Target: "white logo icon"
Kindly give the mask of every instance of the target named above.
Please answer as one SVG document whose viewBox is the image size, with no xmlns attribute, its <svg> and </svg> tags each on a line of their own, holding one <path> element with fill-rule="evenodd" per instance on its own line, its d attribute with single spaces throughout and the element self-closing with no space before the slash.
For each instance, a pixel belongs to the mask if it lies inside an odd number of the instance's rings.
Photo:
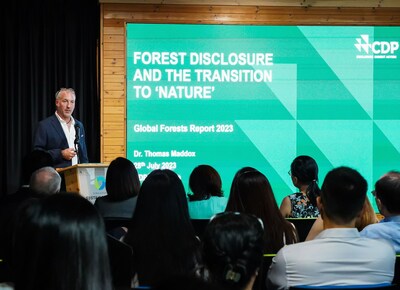
<svg viewBox="0 0 400 290">
<path fill-rule="evenodd" d="M 371 43 L 369 41 L 369 35 L 365 34 L 361 34 L 360 38 L 356 38 L 356 43 L 354 44 L 357 49 L 361 54 L 356 55 L 356 58 L 364 59 L 381 58 L 379 59 L 387 58 L 392 59 L 396 59 L 398 56 L 394 54 L 399 48 L 399 42 L 395 41 L 375 41 Z"/>
</svg>

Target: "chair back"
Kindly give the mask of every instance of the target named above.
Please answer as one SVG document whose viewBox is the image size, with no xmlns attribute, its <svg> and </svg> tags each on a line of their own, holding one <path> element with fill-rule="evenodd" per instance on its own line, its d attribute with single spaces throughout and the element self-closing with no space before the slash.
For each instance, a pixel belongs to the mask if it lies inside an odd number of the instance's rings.
<svg viewBox="0 0 400 290">
<path fill-rule="evenodd" d="M 395 284 L 400 285 L 400 258 L 400 254 L 397 254 L 396 257 L 394 273 L 394 278 L 392 283 Z M 400 286 L 399 285 L 399 288 L 400 290 Z"/>
<path fill-rule="evenodd" d="M 133 251 L 131 247 L 125 243 L 115 238 L 109 234 L 107 234 L 107 240 L 109 256 L 110 264 L 110 268 L 114 287 L 131 287 L 131 280 L 133 276 L 134 271 L 133 266 Z"/>
<path fill-rule="evenodd" d="M 299 236 L 299 242 L 304 242 L 310 230 L 316 219 L 317 218 L 286 218 L 286 220 L 292 223 L 296 228 L 298 232 Z"/>
<path fill-rule="evenodd" d="M 204 232 L 206 227 L 209 222 L 209 219 L 191 219 L 191 222 L 197 236 L 202 240 Z"/>
<path fill-rule="evenodd" d="M 272 262 L 273 257 L 277 256 L 275 255 L 277 254 L 264 254 L 263 256 L 263 260 L 262 265 L 256 278 L 253 288 L 253 290 L 267 290 L 265 281 L 266 281 L 267 276 L 269 268 Z"/>
<path fill-rule="evenodd" d="M 104 222 L 106 230 L 107 233 L 118 239 L 120 239 L 126 234 L 127 230 L 132 222 L 132 218 L 114 217 L 103 217 Z"/>
<path fill-rule="evenodd" d="M 122 227 L 129 227 L 130 223 L 131 225 L 132 220 L 131 218 L 115 217 L 103 217 L 104 221 L 106 230 L 108 232 L 117 228 Z"/>
</svg>

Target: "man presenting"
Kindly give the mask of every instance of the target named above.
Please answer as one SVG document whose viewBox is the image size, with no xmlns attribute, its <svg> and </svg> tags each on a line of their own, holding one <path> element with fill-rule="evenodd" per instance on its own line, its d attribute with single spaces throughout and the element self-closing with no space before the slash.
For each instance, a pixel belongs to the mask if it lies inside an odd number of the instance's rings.
<svg viewBox="0 0 400 290">
<path fill-rule="evenodd" d="M 363 177 L 355 170 L 347 167 L 340 167 L 330 171 L 325 178 L 321 190 L 321 194 L 317 199 L 317 204 L 323 219 L 324 230 L 319 234 L 313 240 L 286 246 L 279 251 L 273 261 L 269 270 L 267 280 L 268 289 L 287 289 L 291 286 L 354 286 L 384 284 L 391 284 L 394 275 L 395 255 L 394 249 L 388 241 L 361 237 L 355 225 L 356 218 L 360 214 L 366 197 L 367 183 Z"/>
<path fill-rule="evenodd" d="M 56 110 L 55 114 L 41 121 L 36 130 L 34 138 L 34 149 L 45 150 L 52 156 L 55 168 L 61 168 L 66 167 L 80 163 L 88 163 L 87 150 L 85 140 L 85 134 L 83 124 L 72 116 L 75 106 L 76 96 L 74 90 L 70 88 L 61 88 L 56 94 L 56 101 L 55 99 Z"/>
</svg>

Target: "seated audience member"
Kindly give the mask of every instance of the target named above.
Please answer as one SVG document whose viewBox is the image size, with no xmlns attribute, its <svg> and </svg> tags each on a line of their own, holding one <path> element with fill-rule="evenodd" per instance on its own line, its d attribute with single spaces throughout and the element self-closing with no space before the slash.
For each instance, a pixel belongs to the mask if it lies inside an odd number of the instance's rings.
<svg viewBox="0 0 400 290">
<path fill-rule="evenodd" d="M 52 166 L 52 160 L 50 154 L 44 151 L 40 150 L 34 150 L 26 155 L 23 160 L 21 164 L 22 184 L 16 192 L 2 196 L 0 202 L 0 229 L 5 225 L 9 223 L 14 213 L 20 204 L 33 197 L 37 197 L 37 194 L 31 190 L 30 185 L 31 178 L 33 173 L 37 170 L 44 167 L 48 167 Z M 43 182 L 43 186 L 47 188 L 51 187 L 48 182 Z M 42 181 L 54 181 L 56 180 L 51 178 Z M 47 168 L 46 172 L 50 172 L 51 170 Z M 42 173 L 39 175 L 42 176 Z M 36 178 L 40 180 L 40 178 Z"/>
<path fill-rule="evenodd" d="M 400 253 L 400 172 L 396 171 L 390 171 L 378 180 L 375 184 L 375 190 L 373 191 L 379 211 L 385 217 L 379 223 L 367 226 L 361 232 L 361 236 L 370 238 L 385 239 L 391 242 L 395 249 L 396 253 Z"/>
<path fill-rule="evenodd" d="M 13 220 L 19 207 L 25 203 L 29 202 L 33 198 L 42 197 L 31 189 L 29 184 L 32 174 L 37 170 L 44 167 L 52 166 L 52 159 L 49 153 L 41 150 L 33 150 L 23 158 L 21 165 L 22 183 L 16 192 L 2 196 L 0 200 L 0 259 L 2 259 L 2 265 L 3 271 L 0 272 L 0 281 L 6 279 L 10 276 L 9 269 L 9 259 L 11 244 L 11 237 L 13 224 Z M 43 188 L 53 188 L 47 182 L 43 183 Z M 56 179 L 49 179 L 48 181 L 54 185 L 57 183 Z"/>
<path fill-rule="evenodd" d="M 122 157 L 118 157 L 111 162 L 107 170 L 106 177 L 106 187 L 107 195 L 102 197 L 97 198 L 94 204 L 103 217 L 114 217 L 131 218 L 134 212 L 140 187 L 140 183 L 138 173 L 133 163 L 129 160 Z"/>
<path fill-rule="evenodd" d="M 284 217 L 297 218 L 314 218 L 318 216 L 319 212 L 316 203 L 316 197 L 320 194 L 320 190 L 318 186 L 318 167 L 316 161 L 308 156 L 302 155 L 295 158 L 291 164 L 291 167 L 289 173 L 293 184 L 299 191 L 285 197 L 280 206 L 280 211 Z"/>
<path fill-rule="evenodd" d="M 255 215 L 263 221 L 265 236 L 265 244 L 264 253 L 275 253 L 286 244 L 291 244 L 298 241 L 297 232 L 293 224 L 287 221 L 281 214 L 277 205 L 272 188 L 266 176 L 257 170 L 251 167 L 244 167 L 237 172 L 233 180 L 227 205 L 226 211 L 242 212 Z"/>
<path fill-rule="evenodd" d="M 223 195 L 222 188 L 222 182 L 219 174 L 212 166 L 206 165 L 198 165 L 191 173 L 189 179 L 189 187 L 193 195 L 188 195 L 189 201 L 188 205 L 189 209 L 189 214 L 192 219 L 208 219 L 215 214 L 224 211 L 226 206 L 227 200 Z"/>
<path fill-rule="evenodd" d="M 16 223 L 16 229 L 14 234 L 13 261 L 14 282 L 16 290 L 41 289 L 46 290 L 57 289 L 80 290 L 112 290 L 111 279 L 104 224 L 102 218 L 94 207 L 89 201 L 75 193 L 58 193 L 35 201 L 21 208 Z"/>
<path fill-rule="evenodd" d="M 58 172 L 52 167 L 48 166 L 39 169 L 33 172 L 30 181 L 29 186 L 32 191 L 33 192 L 40 195 L 49 195 L 57 193 L 60 191 L 61 183 L 61 178 Z"/>
<path fill-rule="evenodd" d="M 287 289 L 291 286 L 307 285 L 312 286 L 342 286 L 369 285 L 386 283 L 390 284 L 393 279 L 395 260 L 395 252 L 390 243 L 384 240 L 377 240 L 361 237 L 355 225 L 356 220 L 362 209 L 366 198 L 367 182 L 356 170 L 346 167 L 341 167 L 331 170 L 326 176 L 321 191 L 321 195 L 316 199 L 324 222 L 324 230 L 313 240 L 286 246 L 279 251 L 273 260 L 268 273 L 267 282 L 268 289 Z"/>
<path fill-rule="evenodd" d="M 142 184 L 132 222 L 123 241 L 132 247 L 134 255 L 134 261 L 133 286 L 149 286 L 153 287 L 164 280 L 176 276 L 182 276 L 195 274 L 201 262 L 200 242 L 195 233 L 190 220 L 185 190 L 182 181 L 176 173 L 170 170 L 153 170 L 146 178 Z"/>
<path fill-rule="evenodd" d="M 355 226 L 358 230 L 359 231 L 363 230 L 367 225 L 373 224 L 378 222 L 378 219 L 376 214 L 368 198 L 366 198 L 360 215 L 357 217 L 356 221 Z M 308 234 L 306 238 L 306 240 L 311 240 L 315 238 L 324 228 L 323 227 L 323 221 L 321 217 L 322 216 L 318 216 Z"/>
<path fill-rule="evenodd" d="M 244 290 L 251 290 L 262 264 L 264 244 L 264 231 L 262 221 L 257 217 L 243 213 L 225 212 L 212 217 L 206 228 L 203 240 L 203 251 L 205 267 L 210 281 L 213 285 L 217 285 L 219 289 Z"/>
</svg>

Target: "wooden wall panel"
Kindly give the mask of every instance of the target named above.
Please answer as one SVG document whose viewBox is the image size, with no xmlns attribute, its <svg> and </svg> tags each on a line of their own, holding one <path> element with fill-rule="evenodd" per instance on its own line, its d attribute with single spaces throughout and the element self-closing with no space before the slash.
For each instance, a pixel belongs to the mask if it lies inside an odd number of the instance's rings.
<svg viewBox="0 0 400 290">
<path fill-rule="evenodd" d="M 105 50 L 107 51 L 103 51 L 104 55 L 103 59 L 104 58 L 125 58 L 125 53 L 124 51 L 116 50 L 118 51 L 109 50 Z"/>
<path fill-rule="evenodd" d="M 124 43 L 124 37 L 125 36 L 121 35 L 107 34 L 109 35 L 105 35 L 104 39 L 104 43 Z"/>
<path fill-rule="evenodd" d="M 126 156 L 126 74 L 125 51 L 125 25 L 130 22 L 143 23 L 181 23 L 224 24 L 285 25 L 369 25 L 396 26 L 400 25 L 400 7 L 385 8 L 374 5 L 370 7 L 325 7 L 318 5 L 318 7 L 302 6 L 279 6 L 235 5 L 217 5 L 137 4 L 123 4 L 101 3 L 101 55 L 100 73 L 101 101 L 101 162 L 109 162 L 119 156 Z"/>
<path fill-rule="evenodd" d="M 400 7 L 400 4 L 398 0 L 330 0 L 100 0 L 99 3 L 120 3 L 141 4 L 145 3 L 150 4 L 159 4 L 170 5 L 174 4 L 199 5 L 214 5 L 249 6 L 249 5 L 256 6 L 289 6 L 312 7 Z"/>
<path fill-rule="evenodd" d="M 108 99 L 119 98 L 123 98 L 125 102 L 125 91 L 123 90 L 119 91 L 117 90 L 113 90 L 111 91 L 104 91 L 104 101 L 105 103 Z"/>
<path fill-rule="evenodd" d="M 117 75 L 124 76 L 125 72 L 125 66 L 105 66 L 104 68 L 104 72 L 105 76 L 113 76 Z"/>
<path fill-rule="evenodd" d="M 119 138 L 124 138 L 124 133 L 122 129 L 105 129 L 104 131 L 104 135 L 109 138 L 114 138 L 112 139 Z"/>
<path fill-rule="evenodd" d="M 108 138 L 107 140 L 108 142 L 104 145 L 109 146 L 109 145 L 116 146 L 121 146 L 119 145 L 124 144 L 124 138 L 117 138 L 113 137 L 115 138 Z M 115 152 L 113 152 L 114 154 L 115 156 Z"/>
<path fill-rule="evenodd" d="M 113 73 L 107 76 L 107 82 L 112 83 L 123 83 L 125 79 L 125 75 L 119 74 L 113 74 Z M 113 71 L 111 66 L 111 68 L 108 68 L 104 70 L 106 71 Z"/>
<path fill-rule="evenodd" d="M 123 81 L 121 82 L 104 82 L 104 88 L 103 92 L 106 91 L 124 91 L 125 93 L 125 82 Z M 107 77 L 104 78 L 107 80 Z M 104 95 L 103 97 L 105 97 Z M 104 98 L 103 99 L 104 101 Z"/>
<path fill-rule="evenodd" d="M 119 58 L 113 57 L 115 58 L 104 58 L 103 61 L 104 66 L 120 66 L 124 67 L 125 63 L 125 58 Z"/>
</svg>

